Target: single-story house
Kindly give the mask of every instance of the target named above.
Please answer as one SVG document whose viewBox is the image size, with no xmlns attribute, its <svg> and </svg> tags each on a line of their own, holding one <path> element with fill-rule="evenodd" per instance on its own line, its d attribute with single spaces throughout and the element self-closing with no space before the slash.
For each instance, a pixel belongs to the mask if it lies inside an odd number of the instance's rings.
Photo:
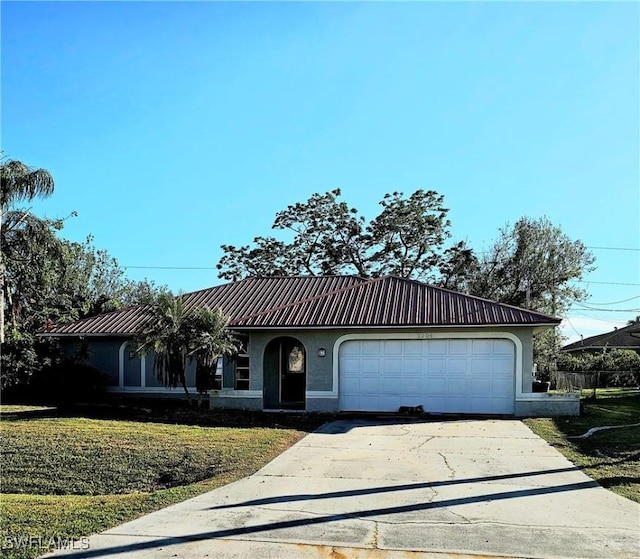
<svg viewBox="0 0 640 559">
<path fill-rule="evenodd" d="M 583 352 L 592 353 L 598 353 L 605 349 L 618 349 L 635 351 L 640 355 L 640 322 L 637 320 L 632 323 L 622 328 L 616 328 L 612 331 L 582 339 L 562 347 L 561 351 L 573 354 L 578 354 Z"/>
<path fill-rule="evenodd" d="M 220 368 L 218 387 L 210 393 L 210 407 L 277 410 L 397 412 L 401 406 L 423 406 L 425 412 L 517 415 L 515 416 L 578 414 L 580 404 L 574 396 L 532 393 L 532 339 L 535 333 L 559 325 L 560 319 L 395 276 L 368 279 L 352 276 L 289 277 L 252 277 L 183 295 L 185 310 L 199 306 L 220 307 L 229 319 L 229 328 L 243 339 L 243 352 L 233 359 L 226 359 Z M 58 337 L 69 352 L 83 339 L 89 343 L 92 365 L 108 374 L 113 392 L 160 395 L 171 391 L 159 385 L 153 370 L 153 354 L 142 358 L 135 353 L 132 339 L 149 318 L 148 308 L 140 305 L 50 328 L 46 335 Z M 195 385 L 193 368 L 188 371 L 188 385 Z"/>
</svg>

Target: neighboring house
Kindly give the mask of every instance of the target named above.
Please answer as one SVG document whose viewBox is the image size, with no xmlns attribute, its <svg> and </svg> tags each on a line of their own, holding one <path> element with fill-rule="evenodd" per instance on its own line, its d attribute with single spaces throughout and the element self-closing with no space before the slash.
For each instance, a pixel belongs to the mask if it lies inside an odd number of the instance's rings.
<svg viewBox="0 0 640 559">
<path fill-rule="evenodd" d="M 352 276 L 250 278 L 183 295 L 186 310 L 197 306 L 220 307 L 230 319 L 229 327 L 245 340 L 243 353 L 220 367 L 219 389 L 210 392 L 211 407 L 333 412 L 338 411 L 398 411 L 400 406 L 423 406 L 425 412 L 524 415 L 578 414 L 579 401 L 573 396 L 532 393 L 532 340 L 534 333 L 557 326 L 561 320 L 549 316 L 393 276 L 366 280 Z M 141 394 L 161 394 L 169 391 L 158 384 L 153 372 L 153 356 L 138 357 L 131 340 L 149 318 L 148 309 L 142 306 L 125 309 L 54 327 L 44 335 L 59 337 L 70 353 L 82 337 L 89 342 L 93 365 L 109 374 L 113 391 Z M 193 386 L 193 367 L 188 372 L 188 384 Z"/>
<path fill-rule="evenodd" d="M 615 349 L 632 350 L 640 354 L 640 322 L 636 321 L 622 328 L 617 328 L 610 332 L 586 338 L 562 347 L 561 351 L 574 354 L 585 352 L 590 353 L 598 353 L 605 349 Z"/>
</svg>

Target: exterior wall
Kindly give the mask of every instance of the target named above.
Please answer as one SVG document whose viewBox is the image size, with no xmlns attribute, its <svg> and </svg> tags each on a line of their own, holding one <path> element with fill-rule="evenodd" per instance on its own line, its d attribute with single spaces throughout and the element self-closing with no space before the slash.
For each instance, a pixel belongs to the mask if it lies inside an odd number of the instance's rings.
<svg viewBox="0 0 640 559">
<path fill-rule="evenodd" d="M 510 328 L 478 328 L 370 329 L 347 329 L 285 330 L 253 331 L 249 333 L 250 337 L 249 349 L 251 374 L 250 379 L 250 389 L 246 391 L 233 391 L 233 370 L 225 368 L 223 390 L 211 393 L 211 407 L 245 407 L 251 409 L 262 409 L 263 387 L 264 374 L 263 369 L 264 351 L 269 342 L 278 337 L 294 337 L 304 345 L 306 353 L 306 381 L 307 385 L 306 398 L 306 410 L 317 412 L 334 412 L 339 410 L 338 387 L 334 385 L 334 361 L 339 357 L 333 353 L 337 351 L 336 342 L 342 337 L 348 335 L 360 335 L 390 334 L 399 336 L 418 333 L 443 335 L 445 334 L 486 333 L 488 338 L 497 332 L 511 334 L 519 340 L 521 351 L 522 376 L 520 386 L 516 386 L 516 393 L 530 394 L 532 390 L 532 339 L 533 329 L 528 327 Z M 323 347 L 326 356 L 320 357 L 317 351 Z"/>
<path fill-rule="evenodd" d="M 562 395 L 541 393 L 533 395 L 529 398 L 516 400 L 515 415 L 518 417 L 542 417 L 565 416 L 575 416 L 580 415 L 580 399 L 578 394 L 570 394 Z"/>
<path fill-rule="evenodd" d="M 88 364 L 106 374 L 108 378 L 108 386 L 117 387 L 119 379 L 119 350 L 124 338 L 97 338 L 88 340 L 89 355 Z M 59 340 L 63 351 L 66 356 L 72 357 L 77 354 L 81 347 L 81 341 L 77 338 L 63 338 Z"/>
<path fill-rule="evenodd" d="M 154 369 L 155 355 L 152 353 L 143 357 L 137 356 L 129 359 L 129 351 L 134 349 L 130 338 L 120 337 L 86 338 L 89 354 L 88 363 L 108 376 L 108 390 L 115 393 L 148 394 L 156 396 L 172 396 L 185 397 L 182 387 L 171 389 L 165 387 L 157 379 Z M 77 353 L 81 346 L 81 341 L 77 338 L 68 337 L 59 340 L 65 355 L 71 357 Z M 191 394 L 195 394 L 195 364 L 188 364 L 186 374 L 187 386 Z"/>
<path fill-rule="evenodd" d="M 486 333 L 488 337 L 497 332 L 511 334 L 517 338 L 521 347 L 521 383 L 516 387 L 516 415 L 535 415 L 534 410 L 542 410 L 541 415 L 554 415 L 543 411 L 556 409 L 555 404 L 569 406 L 573 411 L 575 404 L 543 403 L 538 399 L 528 399 L 532 391 L 532 328 L 521 327 L 517 328 L 468 328 L 347 329 L 285 330 L 255 331 L 249 333 L 250 377 L 249 390 L 234 390 L 234 362 L 225 359 L 223 370 L 223 390 L 210 392 L 211 407 L 262 409 L 263 393 L 263 366 L 264 352 L 268 343 L 276 338 L 286 336 L 298 339 L 306 349 L 306 411 L 331 412 L 338 410 L 338 387 L 334 385 L 334 360 L 338 359 L 336 343 L 342 336 L 382 334 L 392 335 L 445 334 Z M 128 338 L 114 338 L 89 338 L 90 364 L 108 375 L 112 391 L 183 396 L 182 388 L 172 390 L 162 387 L 156 378 L 153 366 L 154 361 L 153 354 L 147 355 L 140 366 L 145 370 L 140 386 L 119 386 L 122 382 L 121 366 L 124 369 L 130 345 L 125 343 Z M 71 355 L 80 348 L 79 339 L 62 338 L 61 343 L 66 354 Z M 189 364 L 187 371 L 187 383 L 191 392 L 195 394 L 195 364 Z M 320 358 L 318 351 L 323 347 L 326 356 Z"/>
</svg>

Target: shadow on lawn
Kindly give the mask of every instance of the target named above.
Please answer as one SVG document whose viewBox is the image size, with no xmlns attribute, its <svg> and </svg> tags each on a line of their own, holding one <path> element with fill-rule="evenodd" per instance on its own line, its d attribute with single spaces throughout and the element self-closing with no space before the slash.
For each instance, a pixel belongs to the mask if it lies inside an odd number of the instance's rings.
<svg viewBox="0 0 640 559">
<path fill-rule="evenodd" d="M 305 432 L 312 432 L 327 422 L 335 419 L 335 415 L 307 413 L 268 413 L 260 411 L 240 410 L 224 410 L 200 408 L 195 400 L 190 404 L 183 400 L 174 401 L 166 400 L 155 401 L 134 399 L 113 400 L 91 403 L 59 405 L 37 410 L 5 411 L 2 415 L 2 421 L 15 421 L 36 420 L 48 418 L 85 418 L 89 419 L 159 423 L 208 427 L 243 428 L 271 428 L 294 429 Z"/>
</svg>

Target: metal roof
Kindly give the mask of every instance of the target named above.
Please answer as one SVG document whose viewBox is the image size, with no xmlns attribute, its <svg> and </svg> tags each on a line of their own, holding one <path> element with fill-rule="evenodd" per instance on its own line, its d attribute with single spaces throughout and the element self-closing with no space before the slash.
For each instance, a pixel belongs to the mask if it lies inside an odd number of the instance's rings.
<svg viewBox="0 0 640 559">
<path fill-rule="evenodd" d="M 561 319 L 428 285 L 417 281 L 391 276 L 366 280 L 355 276 L 294 276 L 278 277 L 250 278 L 183 295 L 186 310 L 199 306 L 218 307 L 230 318 L 229 326 L 241 329 L 272 328 L 314 328 L 466 326 L 527 325 L 533 326 L 558 324 Z M 51 328 L 46 334 L 53 335 L 130 335 L 139 332 L 149 318 L 148 307 L 133 307 Z"/>
</svg>

